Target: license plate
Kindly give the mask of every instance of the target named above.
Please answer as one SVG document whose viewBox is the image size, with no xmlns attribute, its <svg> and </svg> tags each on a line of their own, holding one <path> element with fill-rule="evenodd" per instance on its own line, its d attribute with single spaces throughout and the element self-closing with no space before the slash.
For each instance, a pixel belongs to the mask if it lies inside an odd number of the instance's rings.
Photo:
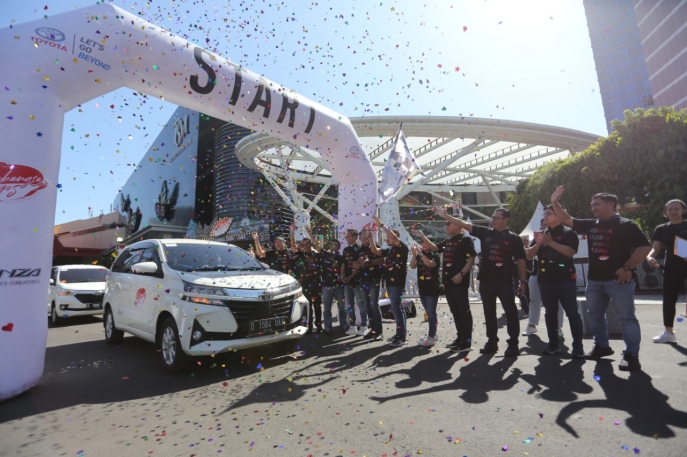
<svg viewBox="0 0 687 457">
<path fill-rule="evenodd" d="M 88 309 L 102 309 L 102 303 L 97 303 L 95 304 L 88 304 Z"/>
<path fill-rule="evenodd" d="M 280 318 L 261 319 L 263 320 L 251 321 L 249 324 L 249 335 L 271 333 L 284 330 L 286 323 L 286 318 Z"/>
</svg>

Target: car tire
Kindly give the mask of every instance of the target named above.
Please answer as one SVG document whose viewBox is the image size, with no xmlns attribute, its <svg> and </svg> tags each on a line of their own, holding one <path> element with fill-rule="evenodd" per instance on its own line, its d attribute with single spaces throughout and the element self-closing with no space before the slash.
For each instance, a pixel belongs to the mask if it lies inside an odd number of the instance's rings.
<svg viewBox="0 0 687 457">
<path fill-rule="evenodd" d="M 160 347 L 160 353 L 164 368 L 169 373 L 179 373 L 188 367 L 189 363 L 189 358 L 182 348 L 177 327 L 175 321 L 172 317 L 168 317 L 163 323 L 160 329 L 159 339 Z"/>
<path fill-rule="evenodd" d="M 105 312 L 103 321 L 104 323 L 105 339 L 108 344 L 113 345 L 121 343 L 123 338 L 124 332 L 117 329 L 115 323 L 113 314 L 111 309 L 108 305 Z"/>
<path fill-rule="evenodd" d="M 60 323 L 60 318 L 57 314 L 57 310 L 54 301 L 51 306 L 51 312 L 49 318 L 49 327 L 53 328 L 59 326 L 61 322 Z"/>
</svg>

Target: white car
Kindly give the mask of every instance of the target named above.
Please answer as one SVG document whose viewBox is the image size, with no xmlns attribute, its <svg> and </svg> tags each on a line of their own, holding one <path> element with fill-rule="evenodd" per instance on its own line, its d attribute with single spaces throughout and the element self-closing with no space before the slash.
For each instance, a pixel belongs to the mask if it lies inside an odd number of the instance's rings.
<svg viewBox="0 0 687 457">
<path fill-rule="evenodd" d="M 107 279 L 104 303 L 105 340 L 110 344 L 119 344 L 125 331 L 153 343 L 161 355 L 165 369 L 170 372 L 179 372 L 187 365 L 188 357 L 208 355 L 290 340 L 305 335 L 309 307 L 298 282 L 291 276 L 269 269 L 245 251 L 233 245 L 216 242 L 187 239 L 142 240 L 124 249 L 113 264 Z"/>
<path fill-rule="evenodd" d="M 106 277 L 110 270 L 100 266 L 86 265 L 68 265 L 53 267 L 51 271 L 48 299 L 48 312 L 51 326 L 59 325 L 62 319 L 75 316 L 86 315 L 102 314 Z"/>
</svg>

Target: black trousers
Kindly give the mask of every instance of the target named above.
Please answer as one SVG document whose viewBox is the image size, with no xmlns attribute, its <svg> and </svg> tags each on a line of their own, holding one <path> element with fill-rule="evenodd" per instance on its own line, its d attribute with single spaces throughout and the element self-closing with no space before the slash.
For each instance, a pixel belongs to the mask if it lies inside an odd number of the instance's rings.
<svg viewBox="0 0 687 457">
<path fill-rule="evenodd" d="M 517 308 L 515 304 L 515 292 L 512 284 L 503 285 L 495 284 L 490 284 L 480 281 L 480 294 L 482 299 L 485 318 L 487 339 L 489 343 L 497 343 L 499 340 L 497 334 L 497 324 L 496 301 L 498 297 L 506 314 L 507 324 L 507 331 L 509 336 L 508 345 L 518 345 L 518 340 L 520 328 Z"/>
<path fill-rule="evenodd" d="M 665 327 L 673 327 L 676 313 L 676 305 L 679 294 L 684 285 L 685 279 L 687 279 L 687 267 L 675 267 L 670 265 L 666 265 L 663 280 L 663 318 Z"/>
<path fill-rule="evenodd" d="M 470 308 L 467 283 L 466 285 L 460 285 L 450 282 L 444 284 L 446 300 L 453 317 L 459 342 L 472 342 L 473 319 Z"/>
<path fill-rule="evenodd" d="M 313 321 L 318 328 L 321 328 L 322 324 L 322 287 L 318 284 L 312 285 L 302 284 L 303 290 L 303 295 L 309 300 L 309 313 L 308 328 L 313 328 Z"/>
</svg>

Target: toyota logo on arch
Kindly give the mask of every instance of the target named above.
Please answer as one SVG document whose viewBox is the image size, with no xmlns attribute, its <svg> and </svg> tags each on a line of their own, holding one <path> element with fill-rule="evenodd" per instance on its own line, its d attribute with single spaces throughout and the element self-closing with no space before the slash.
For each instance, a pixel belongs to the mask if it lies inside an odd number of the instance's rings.
<svg viewBox="0 0 687 457">
<path fill-rule="evenodd" d="M 35 30 L 36 34 L 42 38 L 46 39 L 51 41 L 58 42 L 64 41 L 66 37 L 64 33 L 56 29 L 48 27 L 40 27 Z"/>
</svg>

